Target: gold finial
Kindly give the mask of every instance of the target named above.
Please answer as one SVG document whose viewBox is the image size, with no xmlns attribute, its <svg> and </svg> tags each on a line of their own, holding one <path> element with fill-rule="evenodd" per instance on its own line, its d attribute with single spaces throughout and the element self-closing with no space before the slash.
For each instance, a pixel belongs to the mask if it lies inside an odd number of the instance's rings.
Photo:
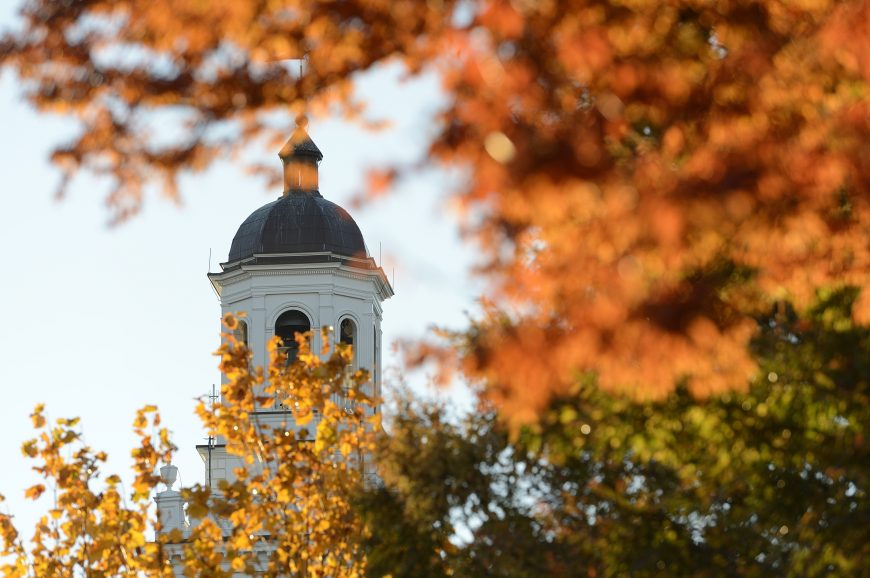
<svg viewBox="0 0 870 578">
<path fill-rule="evenodd" d="M 300 114 L 295 118 L 296 127 L 292 135 L 279 152 L 279 156 L 284 164 L 284 196 L 292 192 L 311 193 L 318 194 L 318 186 L 317 165 L 323 157 L 322 153 L 313 141 L 307 131 L 308 119 L 306 115 Z"/>
</svg>

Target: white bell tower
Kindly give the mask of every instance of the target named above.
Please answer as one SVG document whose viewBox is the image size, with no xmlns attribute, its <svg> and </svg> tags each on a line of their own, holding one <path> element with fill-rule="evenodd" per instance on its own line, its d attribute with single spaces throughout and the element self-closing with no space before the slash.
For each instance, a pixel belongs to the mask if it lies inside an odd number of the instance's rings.
<svg viewBox="0 0 870 578">
<path fill-rule="evenodd" d="M 323 334 L 334 344 L 342 341 L 353 346 L 355 367 L 367 369 L 371 373 L 370 393 L 380 397 L 381 377 L 381 333 L 382 303 L 394 294 L 384 272 L 369 254 L 358 226 L 345 210 L 324 198 L 319 191 L 317 173 L 323 155 L 306 131 L 307 120 L 300 116 L 294 133 L 279 154 L 284 166 L 284 190 L 282 196 L 254 211 L 240 226 L 233 240 L 227 262 L 221 264 L 221 271 L 207 275 L 220 298 L 222 314 L 242 312 L 246 314 L 238 330 L 238 337 L 245 340 L 252 352 L 254 365 L 266 366 L 268 359 L 266 344 L 275 335 L 282 337 L 291 360 L 295 355 L 294 333 L 312 330 L 312 351 L 320 351 Z M 240 458 L 227 454 L 222 438 L 212 444 L 197 446 L 213 491 L 221 479 L 233 480 L 233 469 L 243 465 Z M 265 408 L 257 412 L 258 422 L 272 426 L 292 426 L 292 415 L 280 408 Z"/>
</svg>

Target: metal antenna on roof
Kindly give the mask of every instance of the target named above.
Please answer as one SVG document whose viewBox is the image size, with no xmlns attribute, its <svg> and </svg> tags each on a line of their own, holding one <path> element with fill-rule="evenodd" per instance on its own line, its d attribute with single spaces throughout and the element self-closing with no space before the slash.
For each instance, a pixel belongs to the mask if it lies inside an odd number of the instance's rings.
<svg viewBox="0 0 870 578">
<path fill-rule="evenodd" d="M 393 290 L 394 292 L 396 287 L 395 282 L 395 267 L 393 267 L 392 270 L 392 278 L 393 284 L 392 282 Z"/>
<path fill-rule="evenodd" d="M 210 273 L 211 271 L 211 264 L 212 254 L 212 250 L 213 249 L 209 248 L 209 255 L 208 268 L 207 272 Z"/>
<path fill-rule="evenodd" d="M 210 491 L 212 488 L 212 450 L 214 450 L 216 438 L 210 434 L 207 439 L 208 465 L 207 482 Z M 211 411 L 214 413 L 216 401 L 219 397 L 216 393 L 215 385 L 212 383 L 212 391 L 209 397 L 211 405 Z"/>
</svg>

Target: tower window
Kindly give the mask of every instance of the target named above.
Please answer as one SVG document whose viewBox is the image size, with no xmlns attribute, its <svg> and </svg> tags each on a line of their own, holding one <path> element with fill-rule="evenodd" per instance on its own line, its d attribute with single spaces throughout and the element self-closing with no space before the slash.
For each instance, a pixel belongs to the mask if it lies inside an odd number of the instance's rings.
<svg viewBox="0 0 870 578">
<path fill-rule="evenodd" d="M 283 350 L 286 351 L 288 358 L 288 363 L 292 363 L 297 358 L 299 347 L 295 339 L 297 334 L 303 334 L 309 331 L 311 327 L 309 319 L 305 314 L 298 310 L 289 310 L 280 315 L 275 324 L 275 335 L 281 338 L 283 343 Z"/>
<path fill-rule="evenodd" d="M 341 321 L 339 335 L 339 339 L 340 343 L 351 346 L 353 349 L 353 357 L 355 361 L 357 357 L 356 352 L 356 336 L 357 332 L 356 325 L 353 320 L 349 318 L 346 318 Z"/>
<path fill-rule="evenodd" d="M 340 329 L 340 342 L 349 345 L 354 345 L 356 330 L 353 320 L 346 318 L 341 322 Z"/>
<path fill-rule="evenodd" d="M 236 329 L 232 332 L 237 342 L 244 345 L 248 346 L 248 329 L 247 322 L 243 320 L 239 320 Z"/>
</svg>

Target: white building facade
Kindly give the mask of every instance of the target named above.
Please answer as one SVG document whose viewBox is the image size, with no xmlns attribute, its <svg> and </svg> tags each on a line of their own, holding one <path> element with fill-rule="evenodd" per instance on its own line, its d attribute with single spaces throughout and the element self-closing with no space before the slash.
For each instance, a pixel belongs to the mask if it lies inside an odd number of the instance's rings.
<svg viewBox="0 0 870 578">
<path fill-rule="evenodd" d="M 386 275 L 370 255 L 358 226 L 346 211 L 320 195 L 317 174 L 323 155 L 308 135 L 304 118 L 299 118 L 295 132 L 279 154 L 284 166 L 284 190 L 281 197 L 254 211 L 240 226 L 233 240 L 228 259 L 217 273 L 209 273 L 208 277 L 220 299 L 221 313 L 244 313 L 236 337 L 246 342 L 253 355 L 253 365 L 268 366 L 267 344 L 274 335 L 281 337 L 291 360 L 296 354 L 295 334 L 312 331 L 312 352 L 340 342 L 352 344 L 354 354 L 353 367 L 367 369 L 371 376 L 369 393 L 380 398 L 382 337 L 381 331 L 382 303 L 394 294 Z M 227 454 L 223 438 L 217 438 L 212 443 L 196 446 L 203 461 L 205 479 L 216 492 L 221 480 L 234 481 L 233 469 L 245 466 L 243 458 Z M 184 534 L 188 529 L 180 494 L 167 483 L 167 490 L 158 494 L 156 500 L 165 532 L 178 528 Z M 255 416 L 259 423 L 275 428 L 294 428 L 292 413 L 279 407 L 260 409 Z M 174 481 L 175 469 L 171 466 L 162 473 L 167 482 Z"/>
</svg>

